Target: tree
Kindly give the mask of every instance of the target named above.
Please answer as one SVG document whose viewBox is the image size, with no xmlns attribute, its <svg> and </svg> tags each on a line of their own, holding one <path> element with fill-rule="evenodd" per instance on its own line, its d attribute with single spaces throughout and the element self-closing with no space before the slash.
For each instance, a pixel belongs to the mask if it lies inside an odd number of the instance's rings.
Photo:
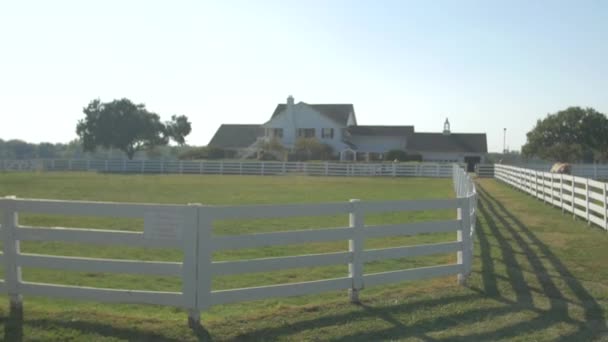
<svg viewBox="0 0 608 342">
<path fill-rule="evenodd" d="M 535 126 L 527 135 L 527 142 L 522 148 L 523 157 L 538 157 L 560 162 L 569 162 L 601 160 L 606 160 L 608 156 L 608 118 L 603 114 L 596 111 L 592 108 L 571 107 L 553 114 L 549 114 L 542 120 L 538 120 Z"/>
<path fill-rule="evenodd" d="M 5 147 L 9 152 L 9 158 L 20 159 L 31 159 L 36 158 L 36 146 L 21 140 L 13 139 L 15 140 L 9 140 L 4 143 Z"/>
<path fill-rule="evenodd" d="M 54 144 L 42 142 L 37 147 L 37 151 L 38 158 L 56 158 L 57 156 L 57 148 Z"/>
<path fill-rule="evenodd" d="M 172 116 L 171 121 L 162 123 L 158 114 L 147 111 L 144 104 L 135 104 L 125 98 L 103 104 L 99 99 L 93 100 L 83 110 L 86 117 L 78 122 L 76 131 L 82 142 L 85 151 L 92 152 L 98 147 L 119 149 L 126 153 L 131 160 L 137 151 L 167 145 L 171 139 L 181 145 L 185 143 L 185 137 L 191 132 L 191 125 L 186 116 Z"/>
</svg>

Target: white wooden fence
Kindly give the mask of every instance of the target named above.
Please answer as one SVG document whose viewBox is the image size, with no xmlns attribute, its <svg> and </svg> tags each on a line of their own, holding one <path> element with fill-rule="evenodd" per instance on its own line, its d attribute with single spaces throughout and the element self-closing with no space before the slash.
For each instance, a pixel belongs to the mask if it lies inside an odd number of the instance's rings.
<svg viewBox="0 0 608 342">
<path fill-rule="evenodd" d="M 147 160 L 126 160 L 121 159 L 107 160 L 95 160 L 81 159 L 77 160 L 41 159 L 39 160 L 0 160 L 0 171 L 89 171 L 118 173 L 175 174 L 215 174 L 238 175 L 268 175 L 301 174 L 316 176 L 381 176 L 404 177 L 437 177 L 448 178 L 452 176 L 452 163 L 350 163 L 328 162 L 284 162 L 262 161 L 177 161 Z"/>
<path fill-rule="evenodd" d="M 572 166 L 571 174 L 576 176 L 596 179 L 608 179 L 608 164 L 571 164 Z M 512 165 L 514 166 L 524 168 L 531 169 L 539 171 L 549 172 L 553 164 L 523 164 L 519 165 Z"/>
<path fill-rule="evenodd" d="M 475 167 L 475 172 L 478 177 L 485 178 L 493 178 L 494 176 L 494 164 L 477 164 Z"/>
<path fill-rule="evenodd" d="M 595 179 L 596 180 L 608 180 L 608 164 L 571 164 L 572 166 L 571 174 L 575 176 Z M 476 167 L 476 172 L 479 177 L 494 177 L 494 164 L 478 164 Z M 519 165 L 510 165 L 516 167 L 538 171 L 549 172 L 553 164 L 523 164 Z M 499 166 L 504 164 L 495 164 Z"/>
<path fill-rule="evenodd" d="M 388 283 L 458 274 L 459 282 L 463 283 L 471 270 L 472 258 L 472 235 L 475 229 L 476 201 L 475 187 L 469 176 L 457 165 L 452 168 L 456 199 L 372 202 L 355 200 L 339 203 L 233 206 L 168 205 L 22 199 L 11 197 L 1 198 L 3 254 L 0 259 L 5 264 L 5 278 L 0 284 L 0 292 L 9 294 L 12 309 L 21 309 L 21 295 L 69 298 L 108 302 L 155 304 L 179 307 L 188 310 L 190 324 L 198 324 L 200 311 L 214 305 L 267 298 L 312 294 L 333 290 L 348 289 L 351 301 L 357 301 L 359 292 L 365 287 Z M 22 267 L 46 268 L 79 271 L 161 275 L 180 277 L 183 285 L 180 292 L 167 292 L 98 288 L 29 282 L 21 279 Z M 20 241 L 59 241 L 77 243 L 141 247 L 182 249 L 183 262 L 173 262 L 103 259 L 29 254 L 20 252 Z M 234 219 L 276 218 L 349 214 L 349 227 L 315 229 L 230 236 L 212 236 L 213 226 L 217 220 Z M 294 268 L 322 266 L 335 264 L 345 264 L 345 275 L 338 278 L 296 283 L 225 290 L 213 290 L 210 285 L 214 276 Z M 144 218 L 144 232 L 138 232 L 52 227 L 38 227 L 24 226 L 18 222 L 21 213 L 29 213 L 71 216 L 90 216 L 136 218 Z M 348 251 L 332 253 L 231 261 L 213 261 L 212 254 L 217 251 L 289 244 L 331 241 L 348 241 Z M 409 257 L 457 251 L 457 263 L 378 273 L 365 273 L 364 262 L 384 259 Z M 389 225 L 366 225 L 365 216 L 370 213 L 403 211 L 436 210 L 457 209 L 456 219 Z M 371 238 L 434 233 L 457 232 L 456 240 L 449 242 L 378 249 L 365 249 L 365 240 Z"/>
<path fill-rule="evenodd" d="M 545 202 L 561 208 L 563 212 L 570 212 L 575 217 L 580 217 L 589 222 L 608 230 L 607 194 L 608 190 L 608 184 L 587 178 L 539 171 L 511 166 L 495 164 L 495 177 Z"/>
</svg>

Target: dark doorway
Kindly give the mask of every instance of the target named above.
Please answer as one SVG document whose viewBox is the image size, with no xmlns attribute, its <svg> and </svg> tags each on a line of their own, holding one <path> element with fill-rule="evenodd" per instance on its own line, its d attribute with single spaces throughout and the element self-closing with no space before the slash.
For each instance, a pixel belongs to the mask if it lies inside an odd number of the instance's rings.
<svg viewBox="0 0 608 342">
<path fill-rule="evenodd" d="M 475 165 L 480 163 L 481 161 L 481 157 L 477 156 L 466 156 L 464 157 L 464 161 L 467 165 L 467 172 L 475 172 Z"/>
</svg>

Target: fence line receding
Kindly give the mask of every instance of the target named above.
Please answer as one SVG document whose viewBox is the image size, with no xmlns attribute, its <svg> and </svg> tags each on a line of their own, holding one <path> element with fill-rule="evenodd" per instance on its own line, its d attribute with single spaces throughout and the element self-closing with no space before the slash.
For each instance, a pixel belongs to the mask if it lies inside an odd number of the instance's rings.
<svg viewBox="0 0 608 342">
<path fill-rule="evenodd" d="M 251 161 L 207 160 L 203 161 L 124 160 L 120 159 L 106 160 L 79 159 L 75 160 L 65 159 L 42 159 L 38 160 L 0 160 L 0 171 L 44 171 L 48 172 L 61 171 L 100 172 L 119 173 L 162 174 L 210 174 L 233 175 L 272 175 L 299 174 L 315 176 L 376 176 L 399 177 L 435 177 L 448 178 L 452 176 L 452 163 L 433 163 L 429 162 L 417 163 L 350 163 L 328 162 L 287 162 L 265 161 Z"/>
<path fill-rule="evenodd" d="M 572 213 L 573 217 L 579 217 L 589 222 L 608 230 L 608 219 L 607 202 L 608 184 L 588 178 L 540 171 L 505 165 L 495 164 L 494 169 L 495 177 L 545 202 L 561 208 L 562 212 Z"/>
</svg>

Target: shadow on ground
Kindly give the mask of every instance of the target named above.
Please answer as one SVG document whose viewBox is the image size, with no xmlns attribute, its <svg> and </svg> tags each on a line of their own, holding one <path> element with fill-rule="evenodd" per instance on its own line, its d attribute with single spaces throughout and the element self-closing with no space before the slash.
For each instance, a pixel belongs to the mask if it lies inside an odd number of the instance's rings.
<svg viewBox="0 0 608 342">
<path fill-rule="evenodd" d="M 327 331 L 328 335 L 318 335 L 319 340 L 329 339 L 336 341 L 362 341 L 411 338 L 426 341 L 448 340 L 479 341 L 519 338 L 524 335 L 556 329 L 560 332 L 551 340 L 572 341 L 587 341 L 608 337 L 605 313 L 597 301 L 554 253 L 516 216 L 478 184 L 479 201 L 478 209 L 476 257 L 478 261 L 473 273 L 469 288 L 446 296 L 391 305 L 375 300 L 360 305 L 359 310 L 347 310 L 342 314 L 323 314 L 321 309 L 318 317 L 298 316 L 288 318 L 289 323 L 270 326 L 258 327 L 254 324 L 242 332 L 231 334 L 233 340 L 288 340 L 308 331 Z M 18 314 L 0 318 L 5 328 L 5 341 L 21 341 L 29 326 L 38 329 L 67 329 L 93 335 L 126 340 L 179 341 L 177 339 L 132 328 L 118 328 L 98 322 L 66 322 L 50 319 L 24 321 Z M 228 331 L 235 328 L 211 326 L 210 332 L 201 327 L 195 329 L 192 338 L 204 341 L 213 339 L 224 340 L 221 330 Z M 382 321 L 381 328 L 362 332 L 339 328 L 346 325 L 369 320 Z M 509 317 L 508 321 L 495 326 L 488 324 L 482 329 L 463 329 L 462 327 L 497 318 Z M 420 309 L 436 308 L 438 313 L 429 318 L 413 321 L 406 319 Z M 488 307 L 473 305 L 482 300 L 495 302 L 501 305 Z M 441 310 L 447 306 L 451 308 L 472 303 L 462 310 Z M 460 329 L 456 335 L 442 333 L 451 329 Z M 524 312 L 533 314 L 530 318 L 517 315 Z M 570 307 L 576 307 L 579 313 L 573 316 Z M 331 333 L 332 329 L 339 330 L 339 334 Z M 569 329 L 560 330 L 565 324 Z"/>
</svg>

